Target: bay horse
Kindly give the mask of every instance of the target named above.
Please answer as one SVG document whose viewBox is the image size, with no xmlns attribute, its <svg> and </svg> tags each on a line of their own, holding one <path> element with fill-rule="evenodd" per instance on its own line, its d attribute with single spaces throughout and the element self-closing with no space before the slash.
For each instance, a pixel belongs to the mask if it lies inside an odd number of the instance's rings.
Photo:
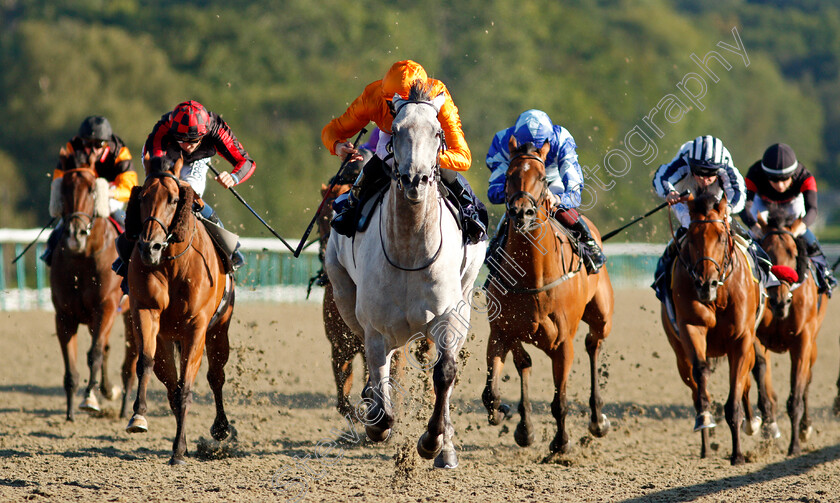
<svg viewBox="0 0 840 503">
<path fill-rule="evenodd" d="M 709 429 L 716 426 L 710 409 L 711 405 L 708 382 L 711 373 L 710 358 L 727 356 L 729 364 L 730 393 L 724 408 L 732 439 L 731 465 L 742 464 L 746 461 L 741 450 L 740 427 L 746 415 L 749 422 L 744 426 L 751 432 L 754 425 L 748 399 L 750 386 L 749 373 L 755 361 L 755 328 L 761 301 L 761 285 L 754 279 L 746 254 L 737 245 L 729 221 L 726 196 L 718 202 L 712 194 L 705 192 L 687 202 L 691 220 L 686 234 L 673 265 L 671 297 L 676 317 L 676 327 L 672 326 L 664 302 L 661 313 L 662 322 L 670 344 L 675 353 L 680 377 L 691 390 L 696 413 L 694 431 L 701 431 L 701 457 L 706 458 L 710 448 Z"/>
<path fill-rule="evenodd" d="M 324 294 L 322 305 L 322 314 L 325 332 L 331 347 L 331 360 L 337 394 L 336 399 L 336 407 L 340 415 L 345 416 L 353 413 L 354 409 L 351 405 L 349 398 L 351 392 L 353 380 L 353 361 L 357 354 L 364 356 L 364 344 L 350 329 L 342 318 L 335 304 L 332 284 L 323 272 Z M 331 233 L 330 223 L 334 215 L 332 203 L 338 196 L 349 191 L 352 187 L 355 177 L 338 180 L 346 183 L 337 183 L 330 188 L 322 183 L 321 194 L 326 200 L 318 217 L 318 227 L 320 235 L 319 244 L 319 257 L 323 263 L 329 237 Z"/>
<path fill-rule="evenodd" d="M 367 436 L 375 442 L 388 439 L 394 420 L 390 391 L 398 385 L 389 377 L 391 356 L 410 341 L 425 337 L 435 342 L 439 353 L 433 367 L 434 407 L 426 429 L 418 441 L 417 450 L 422 459 L 434 459 L 434 467 L 455 468 L 459 462 L 452 440 L 454 431 L 449 412 L 449 404 L 457 373 L 457 356 L 466 339 L 471 311 L 469 295 L 484 258 L 484 245 L 465 243 L 457 221 L 438 189 L 440 152 L 444 148 L 442 129 L 437 117 L 446 96 L 430 96 L 426 87 L 419 82 L 412 86 L 407 100 L 396 97 L 393 102 L 396 111 L 392 127 L 391 150 L 393 154 L 392 180 L 383 200 L 370 217 L 370 225 L 352 238 L 333 234 L 327 245 L 325 267 L 333 287 L 335 302 L 343 319 L 356 335 L 363 336 L 369 375 L 363 394 L 367 403 L 365 417 L 359 419 L 364 423 Z"/>
<path fill-rule="evenodd" d="M 92 337 L 87 359 L 90 375 L 80 409 L 95 412 L 101 409 L 94 391 L 99 383 L 101 394 L 108 399 L 115 399 L 119 394 L 119 387 L 111 385 L 107 369 L 111 330 L 121 306 L 122 293 L 119 287 L 120 279 L 110 268 L 117 255 L 115 240 L 118 232 L 109 220 L 108 183 L 104 178 L 99 178 L 91 167 L 95 159 L 82 159 L 80 153 L 74 156 L 62 148 L 60 154 L 63 177 L 55 182 L 60 194 L 59 207 L 53 211 L 62 215 L 61 235 L 53 254 L 50 276 L 51 297 L 55 312 L 55 324 L 64 362 L 64 387 L 66 395 L 66 420 L 74 421 L 74 396 L 79 384 L 79 376 L 76 369 L 77 351 L 77 332 L 80 324 L 87 325 Z M 125 414 L 127 399 L 133 377 L 132 367 L 134 346 L 127 304 L 123 303 L 123 316 L 127 346 L 123 372 L 123 398 L 121 414 Z"/>
<path fill-rule="evenodd" d="M 564 423 L 568 409 L 566 400 L 567 384 L 574 357 L 573 340 L 581 319 L 590 326 L 585 342 L 590 364 L 591 383 L 589 432 L 601 438 L 610 430 L 610 422 L 603 412 L 599 388 L 597 362 L 602 343 L 611 331 L 614 308 L 614 297 L 607 267 L 602 267 L 597 274 L 588 275 L 568 235 L 550 216 L 551 207 L 544 163 L 551 145 L 547 142 L 538 149 L 531 142 L 519 146 L 512 136 L 509 145 L 511 159 L 506 175 L 507 238 L 502 248 L 490 259 L 491 273 L 485 285 L 487 297 L 495 300 L 499 306 L 498 315 L 491 318 L 487 354 L 488 373 L 482 400 L 488 412 L 490 424 L 496 425 L 509 413 L 509 407 L 500 403 L 499 381 L 507 354 L 511 351 L 521 382 L 521 398 L 518 409 L 521 418 L 513 437 L 519 446 L 530 446 L 536 440 L 531 419 L 529 384 L 532 361 L 522 343 L 530 343 L 545 352 L 552 359 L 552 371 L 555 388 L 551 411 L 557 423 L 557 431 L 549 446 L 551 453 L 566 453 L 570 444 Z M 588 224 L 600 242 L 596 227 Z"/>
<path fill-rule="evenodd" d="M 787 455 L 801 454 L 801 442 L 807 441 L 813 430 L 808 413 L 808 389 L 817 355 L 816 339 L 827 311 L 827 293 L 818 293 L 818 288 L 804 242 L 795 236 L 791 230 L 799 223 L 798 219 L 787 218 L 782 212 L 771 211 L 766 224 L 762 226 L 763 237 L 759 241 L 774 263 L 772 270 L 781 283 L 777 286 L 768 288 L 768 307 L 755 333 L 766 351 L 758 356 L 753 372 L 759 388 L 759 407 L 767 424 L 775 425 L 776 409 L 776 396 L 772 387 L 769 360 L 769 351 L 779 353 L 788 352 L 791 360 L 790 395 L 787 401 L 787 411 L 791 421 L 791 439 Z"/>
<path fill-rule="evenodd" d="M 216 417 L 209 432 L 216 441 L 224 440 L 233 432 L 224 410 L 222 389 L 225 379 L 224 367 L 230 355 L 228 331 L 234 305 L 233 278 L 225 273 L 224 265 L 208 233 L 193 212 L 195 193 L 191 187 L 177 178 L 182 165 L 181 158 L 175 163 L 161 157 L 144 160 L 147 174 L 143 187 L 134 187 L 127 211 L 126 231 L 128 238 L 137 238 L 128 266 L 128 285 L 133 326 L 139 349 L 137 366 L 138 390 L 133 415 L 125 429 L 132 433 L 148 431 L 146 393 L 152 369 L 166 387 L 169 403 L 177 424 L 170 465 L 183 464 L 187 453 L 186 433 L 186 418 L 192 399 L 191 389 L 199 369 L 206 346 L 209 369 L 207 378 L 215 399 Z M 179 349 L 178 355 L 180 372 L 176 371 L 176 343 Z"/>
</svg>

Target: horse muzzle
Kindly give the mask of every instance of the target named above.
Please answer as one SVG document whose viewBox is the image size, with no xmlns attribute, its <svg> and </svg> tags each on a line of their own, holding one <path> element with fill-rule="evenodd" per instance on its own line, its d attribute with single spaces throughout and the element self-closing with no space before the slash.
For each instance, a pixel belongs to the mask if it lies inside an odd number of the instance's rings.
<svg viewBox="0 0 840 503">
<path fill-rule="evenodd" d="M 399 178 L 398 182 L 406 199 L 410 204 L 414 205 L 418 204 L 424 200 L 430 183 L 430 177 L 427 175 L 415 175 L 413 178 L 408 175 L 402 174 Z"/>
<path fill-rule="evenodd" d="M 138 240 L 138 247 L 140 254 L 140 258 L 144 265 L 151 266 L 156 266 L 160 264 L 163 253 L 168 246 L 168 243 L 161 241 L 152 241 Z"/>
<path fill-rule="evenodd" d="M 698 280 L 694 281 L 694 286 L 700 301 L 704 303 L 710 303 L 715 301 L 717 296 L 717 290 L 723 283 L 716 279 L 705 281 Z"/>
<path fill-rule="evenodd" d="M 790 311 L 793 294 L 788 290 L 786 293 L 778 292 L 775 295 L 771 294 L 768 299 L 768 305 L 774 317 L 782 319 L 787 317 Z"/>
</svg>

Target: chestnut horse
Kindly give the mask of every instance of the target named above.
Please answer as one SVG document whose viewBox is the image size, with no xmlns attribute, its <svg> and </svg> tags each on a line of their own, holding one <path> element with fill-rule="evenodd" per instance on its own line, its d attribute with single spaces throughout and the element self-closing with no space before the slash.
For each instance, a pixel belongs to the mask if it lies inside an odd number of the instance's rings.
<svg viewBox="0 0 840 503">
<path fill-rule="evenodd" d="M 506 203 L 508 218 L 507 240 L 496 256 L 489 260 L 492 272 L 486 284 L 486 295 L 499 303 L 499 314 L 490 320 L 490 334 L 487 351 L 488 376 L 482 398 L 492 424 L 498 424 L 510 409 L 500 402 L 499 381 L 507 353 L 512 351 L 515 365 L 521 380 L 520 421 L 513 435 L 519 446 L 530 446 L 535 440 L 528 389 L 532 362 L 522 343 L 532 344 L 551 357 L 555 391 L 550 410 L 557 423 L 557 432 L 549 447 L 552 452 L 567 453 L 569 441 L 565 426 L 567 412 L 566 389 L 574 355 L 573 340 L 581 319 L 590 326 L 585 342 L 590 363 L 591 383 L 589 432 L 601 438 L 609 431 L 610 423 L 602 411 L 602 400 L 599 393 L 597 361 L 602 342 L 611 331 L 614 306 L 614 296 L 607 268 L 603 267 L 597 274 L 588 275 L 567 233 L 548 216 L 551 210 L 544 163 L 550 147 L 548 141 L 538 150 L 530 143 L 519 146 L 512 136 L 509 146 L 511 159 L 506 175 Z M 590 223 L 595 235 L 600 239 L 594 226 Z"/>
<path fill-rule="evenodd" d="M 152 369 L 167 388 L 169 402 L 177 425 L 170 464 L 183 464 L 187 449 L 185 434 L 187 413 L 192 400 L 191 391 L 206 346 L 209 369 L 207 377 L 215 399 L 216 417 L 209 433 L 219 442 L 233 433 L 224 411 L 222 389 L 225 379 L 224 367 L 229 357 L 228 331 L 233 309 L 233 278 L 225 274 L 223 264 L 208 233 L 192 211 L 195 194 L 192 188 L 173 174 L 179 172 L 183 162 L 179 159 L 172 170 L 171 162 L 159 157 L 146 162 L 147 176 L 143 186 L 133 189 L 127 212 L 126 233 L 131 238 L 138 237 L 128 265 L 128 280 L 132 318 L 140 352 L 137 365 L 138 389 L 133 415 L 125 430 L 129 432 L 146 432 L 148 428 L 145 416 L 147 411 L 146 392 Z M 179 347 L 180 375 L 176 370 L 176 343 Z"/>
<path fill-rule="evenodd" d="M 683 381 L 692 391 L 694 405 L 697 413 L 694 430 L 701 431 L 701 457 L 706 457 L 710 448 L 709 429 L 715 426 L 710 408 L 711 404 L 708 383 L 711 371 L 709 358 L 727 356 L 729 363 L 730 394 L 725 405 L 725 416 L 732 434 L 732 452 L 730 460 L 733 465 L 746 462 L 741 450 L 739 427 L 746 416 L 752 418 L 748 400 L 750 384 L 749 375 L 755 360 L 755 328 L 761 300 L 761 285 L 754 279 L 746 254 L 737 246 L 729 223 L 726 197 L 717 202 L 712 194 L 705 193 L 687 202 L 691 219 L 686 235 L 673 266 L 671 298 L 674 306 L 677 327 L 672 326 L 668 316 L 666 306 L 662 305 L 662 321 L 670 343 L 676 355 L 678 370 Z"/>
<path fill-rule="evenodd" d="M 759 389 L 759 406 L 766 424 L 774 425 L 776 414 L 776 396 L 772 389 L 768 350 L 778 353 L 788 352 L 791 360 L 790 395 L 787 402 L 787 411 L 791 421 L 791 438 L 788 455 L 801 454 L 801 441 L 807 441 L 813 430 L 807 409 L 808 389 L 812 375 L 812 369 L 817 357 L 816 338 L 826 314 L 828 295 L 819 293 L 804 243 L 791 232 L 791 228 L 797 225 L 798 221 L 788 222 L 781 214 L 771 213 L 766 225 L 762 226 L 763 236 L 760 242 L 774 263 L 773 270 L 780 282 L 779 286 L 768 288 L 768 307 L 755 333 L 766 351 L 757 357 L 754 373 Z"/>
<path fill-rule="evenodd" d="M 86 324 L 92 336 L 91 347 L 87 355 L 90 376 L 80 408 L 89 411 L 99 411 L 100 407 L 94 391 L 97 385 L 105 398 L 114 399 L 119 395 L 119 386 L 111 386 L 107 370 L 110 332 L 120 307 L 122 293 L 119 287 L 120 280 L 110 268 L 117 255 L 114 241 L 117 235 L 115 227 L 109 222 L 108 183 L 87 166 L 93 165 L 90 158 L 82 168 L 83 161 L 75 158 L 62 149 L 60 159 L 64 174 L 60 181 L 60 208 L 53 210 L 62 216 L 61 236 L 53 254 L 50 276 L 51 296 L 55 311 L 55 322 L 65 367 L 64 384 L 67 404 L 66 420 L 74 421 L 74 396 L 79 383 L 79 376 L 76 369 L 77 349 L 77 332 L 80 324 Z M 128 311 L 123 308 L 123 318 L 126 329 L 127 350 L 123 370 L 124 391 L 122 413 L 126 412 L 127 395 L 133 378 L 132 365 L 133 339 Z"/>
</svg>

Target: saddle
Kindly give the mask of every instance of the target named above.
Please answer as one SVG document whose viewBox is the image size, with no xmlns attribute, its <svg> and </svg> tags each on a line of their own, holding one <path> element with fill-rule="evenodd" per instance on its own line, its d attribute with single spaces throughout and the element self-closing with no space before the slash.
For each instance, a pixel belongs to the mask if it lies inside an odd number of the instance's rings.
<svg viewBox="0 0 840 503">
<path fill-rule="evenodd" d="M 194 212 L 195 217 L 204 224 L 205 228 L 210 236 L 216 250 L 222 261 L 225 273 L 229 275 L 233 272 L 233 267 L 231 259 L 231 255 L 235 251 L 239 239 L 238 235 L 231 232 L 203 217 L 200 213 Z"/>
</svg>

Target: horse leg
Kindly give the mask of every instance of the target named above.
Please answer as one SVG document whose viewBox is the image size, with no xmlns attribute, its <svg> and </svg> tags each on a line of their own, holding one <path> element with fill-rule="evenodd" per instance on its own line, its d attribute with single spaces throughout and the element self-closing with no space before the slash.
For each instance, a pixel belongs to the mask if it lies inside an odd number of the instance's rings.
<svg viewBox="0 0 840 503">
<path fill-rule="evenodd" d="M 762 434 L 764 438 L 771 439 L 779 438 L 781 434 L 776 421 L 777 403 L 776 395 L 772 386 L 770 359 L 770 353 L 756 338 L 755 351 L 755 363 L 752 370 L 752 373 L 757 385 L 758 391 L 758 407 L 763 421 Z M 754 429 L 755 420 L 750 428 Z M 745 400 L 749 400 L 748 395 Z M 748 432 L 749 435 L 753 434 Z"/>
<path fill-rule="evenodd" d="M 109 310 L 106 314 L 101 331 L 103 337 L 101 374 L 102 378 L 100 387 L 100 391 L 105 398 L 109 400 L 115 400 L 120 394 L 120 387 L 113 385 L 108 372 L 108 364 L 111 346 L 110 343 L 110 338 L 114 323 L 117 317 L 117 311 L 118 303 L 111 306 L 109 306 Z"/>
<path fill-rule="evenodd" d="M 514 364 L 520 376 L 521 386 L 521 397 L 518 409 L 521 419 L 514 432 L 514 439 L 518 445 L 524 447 L 532 445 L 535 440 L 535 436 L 531 420 L 532 408 L 529 395 L 529 382 L 532 365 L 532 361 L 530 355 L 525 350 L 521 343 L 516 343 L 513 348 L 513 356 Z"/>
<path fill-rule="evenodd" d="M 805 410 L 804 398 L 810 378 L 811 368 L 811 355 L 812 351 L 809 339 L 804 341 L 805 337 L 800 337 L 800 344 L 790 348 L 791 370 L 790 386 L 791 390 L 787 403 L 787 410 L 791 423 L 791 439 L 788 452 L 789 456 L 801 454 L 800 436 L 810 425 L 803 424 L 804 408 Z"/>
<path fill-rule="evenodd" d="M 744 417 L 742 407 L 743 394 L 749 391 L 749 373 L 754 363 L 754 347 L 750 336 L 741 336 L 741 346 L 733 348 L 729 353 L 730 381 L 730 393 L 724 408 L 727 424 L 729 425 L 732 437 L 732 453 L 730 459 L 731 465 L 738 465 L 746 463 L 741 448 L 740 427 Z"/>
<path fill-rule="evenodd" d="M 353 378 L 353 360 L 359 348 L 354 346 L 352 340 L 357 338 L 352 334 L 344 331 L 336 332 L 331 328 L 327 328 L 329 337 L 331 344 L 331 360 L 337 394 L 336 397 L 336 407 L 339 413 L 343 416 L 348 414 L 352 414 L 352 407 L 349 400 L 349 396 L 352 388 Z"/>
<path fill-rule="evenodd" d="M 96 387 L 101 384 L 99 379 L 102 375 L 101 387 L 103 393 L 108 399 L 111 395 L 111 390 L 106 391 L 105 386 L 107 367 L 104 363 L 105 356 L 107 355 L 108 341 L 114 317 L 113 305 L 109 312 L 108 306 L 102 306 L 100 311 L 89 325 L 89 329 L 91 336 L 91 347 L 87 354 L 87 361 L 90 373 L 88 384 L 85 390 L 85 397 L 80 405 L 80 409 L 95 412 L 101 411 L 95 392 Z"/>
<path fill-rule="evenodd" d="M 186 430 L 186 419 L 192 400 L 191 389 L 198 372 L 205 346 L 206 326 L 196 328 L 194 332 L 181 341 L 180 375 L 175 390 L 172 410 L 176 417 L 176 434 L 173 444 L 173 455 L 168 464 L 173 465 L 184 464 L 187 453 Z"/>
<path fill-rule="evenodd" d="M 606 435 L 610 428 L 610 423 L 606 415 L 602 413 L 603 402 L 600 396 L 599 376 L 597 367 L 598 357 L 602 343 L 611 331 L 612 325 L 612 316 L 614 309 L 614 297 L 610 281 L 602 281 L 594 297 L 586 306 L 582 319 L 586 322 L 590 329 L 585 339 L 585 345 L 590 361 L 591 390 L 590 401 L 591 414 L 589 428 L 590 433 L 598 438 Z"/>
<path fill-rule="evenodd" d="M 809 410 L 808 403 L 809 390 L 813 372 L 813 368 L 817 358 L 817 351 L 816 338 L 814 335 L 811 339 L 810 363 L 804 390 L 803 395 L 803 416 L 800 425 L 800 440 L 804 442 L 808 441 L 813 431 L 812 424 L 808 411 Z"/>
<path fill-rule="evenodd" d="M 694 431 L 701 431 L 701 458 L 705 458 L 709 452 L 710 446 L 710 434 L 709 429 L 715 427 L 714 418 L 710 411 L 711 405 L 711 399 L 708 389 L 708 382 L 711 372 L 706 356 L 706 327 L 702 327 L 690 325 L 682 325 L 679 342 L 682 346 L 684 356 L 689 362 L 691 380 L 696 388 L 692 387 L 695 407 L 697 414 L 695 420 Z"/>
<path fill-rule="evenodd" d="M 149 431 L 145 415 L 147 411 L 146 394 L 153 367 L 155 366 L 155 355 L 160 324 L 160 311 L 152 309 L 138 309 L 132 308 L 132 318 L 135 343 L 140 347 L 136 367 L 136 374 L 138 382 L 138 389 L 133 408 L 134 413 L 125 430 L 130 433 L 137 433 Z"/>
<path fill-rule="evenodd" d="M 225 373 L 224 368 L 229 358 L 230 349 L 228 333 L 228 323 L 218 325 L 208 334 L 207 345 L 207 351 L 208 369 L 207 378 L 214 396 L 216 411 L 216 416 L 210 431 L 212 437 L 219 442 L 226 439 L 233 431 L 224 411 L 223 396 L 222 388 L 225 382 Z"/>
<path fill-rule="evenodd" d="M 487 348 L 487 365 L 488 369 L 485 388 L 482 394 L 482 401 L 488 413 L 488 420 L 491 425 L 499 425 L 503 419 L 511 417 L 510 406 L 506 404 L 501 404 L 499 385 L 501 375 L 509 348 L 505 343 L 506 339 L 506 335 L 495 327 L 491 327 L 491 332 Z"/>
<path fill-rule="evenodd" d="M 574 349 L 570 340 L 566 340 L 559 345 L 559 347 L 549 353 L 552 360 L 552 366 L 555 394 L 551 404 L 551 410 L 557 424 L 557 432 L 549 447 L 551 453 L 567 453 L 569 445 L 568 435 L 565 429 L 565 420 L 568 409 L 566 398 L 566 388 L 571 367 L 574 357 Z"/>
<path fill-rule="evenodd" d="M 74 421 L 74 412 L 73 402 L 75 393 L 78 387 L 79 377 L 76 369 L 77 349 L 77 339 L 76 334 L 78 327 L 78 323 L 68 319 L 64 316 L 60 314 L 56 314 L 55 321 L 57 334 L 61 348 L 65 371 L 64 376 L 64 387 L 66 395 L 66 421 Z"/>
<path fill-rule="evenodd" d="M 380 442 L 385 440 L 390 436 L 391 428 L 394 422 L 394 418 L 390 395 L 390 361 L 393 350 L 386 342 L 386 337 L 371 328 L 366 330 L 365 347 L 369 371 L 369 377 L 363 393 L 367 407 L 364 423 L 367 436 L 374 442 Z"/>
<path fill-rule="evenodd" d="M 590 381 L 591 391 L 589 404 L 591 411 L 589 427 L 590 433 L 597 437 L 604 437 L 608 432 L 611 425 L 606 415 L 602 413 L 603 402 L 600 396 L 600 392 L 599 377 L 597 365 L 601 344 L 604 338 L 603 334 L 597 332 L 590 327 L 590 331 L 585 338 L 585 346 L 589 357 L 590 367 Z"/>
<path fill-rule="evenodd" d="M 123 314 L 123 319 L 125 331 L 125 354 L 122 366 L 121 373 L 123 389 L 122 403 L 120 409 L 120 418 L 124 418 L 128 417 L 130 401 L 129 397 L 136 381 L 136 370 L 138 358 L 138 346 L 133 333 L 130 311 L 124 309 Z"/>
</svg>

